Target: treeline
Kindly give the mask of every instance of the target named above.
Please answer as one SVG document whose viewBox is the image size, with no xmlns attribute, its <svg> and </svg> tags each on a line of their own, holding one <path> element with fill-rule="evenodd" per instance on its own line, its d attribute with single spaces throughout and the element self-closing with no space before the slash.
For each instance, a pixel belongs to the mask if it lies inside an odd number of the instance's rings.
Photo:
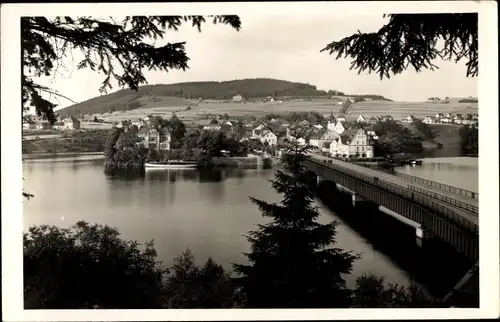
<svg viewBox="0 0 500 322">
<path fill-rule="evenodd" d="M 359 102 L 364 101 L 368 99 L 372 100 L 376 100 L 393 101 L 381 95 L 367 94 L 346 94 L 342 92 L 335 90 L 330 90 L 327 92 L 329 96 L 342 96 L 349 97 L 353 98 L 355 102 Z"/>
<path fill-rule="evenodd" d="M 314 86 L 309 84 L 266 78 L 259 78 L 255 79 L 246 79 L 218 82 L 191 82 L 163 85 L 154 85 L 144 86 L 139 89 L 140 94 L 151 96 L 172 96 L 196 99 L 200 98 L 205 99 L 232 99 L 235 95 L 240 94 L 244 99 L 255 98 L 264 98 L 268 96 L 277 97 L 308 97 L 323 96 L 328 95 L 326 91 L 319 90 Z"/>
<path fill-rule="evenodd" d="M 463 98 L 465 99 L 461 99 L 457 102 L 462 103 L 478 103 L 478 99 L 476 98 Z"/>
<path fill-rule="evenodd" d="M 459 131 L 460 139 L 460 146 L 463 151 L 468 153 L 477 155 L 479 151 L 479 145 L 478 128 L 466 125 L 461 127 Z"/>
<path fill-rule="evenodd" d="M 312 124 L 326 124 L 327 121 L 323 115 L 317 112 L 313 111 L 306 112 L 296 112 L 274 113 L 269 113 L 260 118 L 265 122 L 269 121 L 273 119 L 278 120 L 283 120 L 291 124 L 294 124 L 305 120 Z"/>
</svg>

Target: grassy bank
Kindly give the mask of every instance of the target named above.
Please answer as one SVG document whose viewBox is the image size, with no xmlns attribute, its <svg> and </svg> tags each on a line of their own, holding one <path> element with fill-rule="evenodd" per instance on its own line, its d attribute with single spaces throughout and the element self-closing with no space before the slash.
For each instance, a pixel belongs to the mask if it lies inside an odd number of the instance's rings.
<svg viewBox="0 0 500 322">
<path fill-rule="evenodd" d="M 234 167 L 251 168 L 255 168 L 260 167 L 267 168 L 271 167 L 276 164 L 276 160 L 272 158 L 243 157 L 220 157 L 218 158 L 213 158 L 212 161 L 213 165 L 217 167 Z"/>
<path fill-rule="evenodd" d="M 32 154 L 50 154 L 94 152 L 103 152 L 109 130 L 91 130 L 87 131 L 80 131 L 64 132 L 61 137 L 53 138 L 44 138 L 28 140 L 23 140 L 22 145 L 22 153 L 27 155 Z"/>
<path fill-rule="evenodd" d="M 459 125 L 437 124 L 433 124 L 429 126 L 436 134 L 436 140 L 441 143 L 442 143 L 444 147 L 460 147 L 460 140 L 459 131 L 460 127 Z"/>
</svg>

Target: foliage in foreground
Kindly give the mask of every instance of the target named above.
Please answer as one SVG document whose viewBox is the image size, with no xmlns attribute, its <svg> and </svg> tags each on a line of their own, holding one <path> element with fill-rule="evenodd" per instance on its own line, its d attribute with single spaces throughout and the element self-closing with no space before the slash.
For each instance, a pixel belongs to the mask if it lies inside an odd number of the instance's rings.
<svg viewBox="0 0 500 322">
<path fill-rule="evenodd" d="M 172 268 L 165 269 L 157 259 L 157 254 L 152 241 L 147 243 L 142 247 L 136 242 L 123 240 L 116 229 L 108 226 L 79 222 L 69 228 L 60 228 L 53 226 L 33 226 L 24 235 L 24 296 L 26 309 L 75 309 L 90 308 L 113 309 L 194 308 L 222 308 L 234 306 L 233 288 L 229 275 L 222 267 L 209 258 L 203 266 L 196 266 L 194 257 L 188 250 L 175 259 Z"/>
<path fill-rule="evenodd" d="M 172 266 L 166 269 L 158 259 L 153 242 L 142 245 L 136 242 L 123 239 L 117 230 L 108 226 L 79 222 L 69 228 L 61 228 L 53 226 L 33 226 L 24 235 L 24 304 L 26 309 L 83 309 L 87 308 L 112 309 L 199 308 L 238 308 L 253 307 L 245 301 L 245 294 L 230 277 L 231 272 L 225 270 L 210 258 L 201 266 L 197 265 L 191 252 L 187 250 L 174 259 Z M 435 304 L 414 287 L 405 288 L 398 285 L 388 285 L 383 279 L 368 275 L 358 278 L 356 287 L 352 292 L 352 307 L 431 307 Z M 274 301 L 262 307 L 273 307 Z"/>
</svg>

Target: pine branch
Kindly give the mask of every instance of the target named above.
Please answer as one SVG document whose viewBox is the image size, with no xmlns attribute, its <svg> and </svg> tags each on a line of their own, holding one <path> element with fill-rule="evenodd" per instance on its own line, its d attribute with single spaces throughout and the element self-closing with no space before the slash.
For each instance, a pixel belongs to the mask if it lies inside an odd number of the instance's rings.
<svg viewBox="0 0 500 322">
<path fill-rule="evenodd" d="M 22 56 L 23 62 L 23 111 L 33 106 L 37 113 L 46 116 L 52 123 L 55 119 L 52 112 L 55 105 L 41 96 L 42 88 L 47 93 L 67 98 L 34 82 L 33 77 L 54 75 L 61 66 L 61 60 L 69 53 L 80 51 L 84 57 L 77 65 L 78 69 L 87 68 L 105 75 L 99 90 L 103 93 L 112 88 L 111 81 L 116 80 L 119 87 L 128 87 L 136 91 L 141 84 L 148 83 L 144 75 L 144 70 L 158 70 L 166 72 L 173 69 L 185 70 L 189 59 L 186 54 L 184 42 L 166 44 L 158 47 L 147 42 L 163 39 L 168 30 L 176 31 L 184 23 L 189 22 L 200 31 L 206 20 L 203 16 L 150 16 L 148 17 L 126 17 L 118 24 L 113 18 L 107 21 L 90 17 L 56 17 L 52 19 L 44 17 L 22 17 L 21 22 Z M 208 16 L 214 24 L 226 24 L 238 31 L 241 27 L 241 22 L 238 16 Z"/>
<path fill-rule="evenodd" d="M 352 57 L 350 69 L 358 70 L 358 74 L 367 71 L 368 73 L 375 72 L 383 79 L 404 72 L 410 65 L 418 72 L 424 69 L 433 70 L 438 67 L 431 62 L 438 58 L 458 62 L 466 58 L 467 77 L 478 77 L 478 13 L 457 13 L 447 14 L 401 14 L 383 15 L 391 20 L 377 32 L 371 33 L 358 33 L 330 43 L 320 51 L 328 51 L 330 55 L 337 54 L 335 59 Z M 438 40 L 444 40 L 443 48 L 438 48 Z"/>
</svg>

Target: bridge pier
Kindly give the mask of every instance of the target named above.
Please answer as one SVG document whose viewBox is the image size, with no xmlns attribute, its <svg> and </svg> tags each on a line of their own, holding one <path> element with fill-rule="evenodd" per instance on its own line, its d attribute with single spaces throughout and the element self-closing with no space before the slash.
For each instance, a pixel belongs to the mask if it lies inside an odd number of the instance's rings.
<svg viewBox="0 0 500 322">
<path fill-rule="evenodd" d="M 433 237 L 430 231 L 428 231 L 425 227 L 421 225 L 421 226 L 416 228 L 416 242 L 419 247 L 423 247 L 424 244 L 426 240 L 428 240 L 432 237 Z"/>
<path fill-rule="evenodd" d="M 367 201 L 366 200 L 366 199 L 355 193 L 353 193 L 352 196 L 352 203 L 353 207 L 357 207 L 355 206 L 361 202 Z"/>
</svg>

